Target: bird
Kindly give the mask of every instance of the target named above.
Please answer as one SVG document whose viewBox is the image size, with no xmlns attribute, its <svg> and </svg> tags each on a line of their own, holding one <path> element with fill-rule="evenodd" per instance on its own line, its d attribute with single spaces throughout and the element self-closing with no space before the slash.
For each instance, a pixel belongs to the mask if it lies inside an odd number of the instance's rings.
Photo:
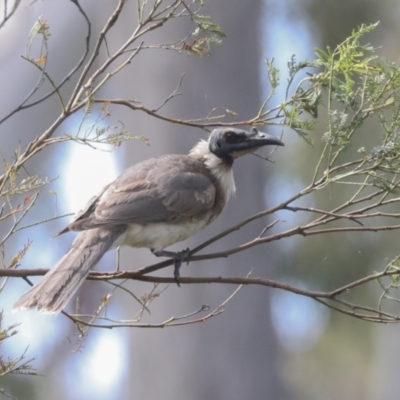
<svg viewBox="0 0 400 400">
<path fill-rule="evenodd" d="M 86 205 L 59 234 L 71 231 L 80 232 L 73 242 L 69 250 L 52 269 L 47 272 L 42 279 L 20 297 L 14 305 L 14 310 L 25 310 L 35 308 L 44 313 L 57 314 L 64 308 L 86 278 L 91 270 L 108 250 L 124 245 L 136 248 L 148 248 L 155 256 L 172 258 L 174 262 L 174 277 L 179 286 L 179 269 L 183 260 L 189 255 L 189 249 L 178 252 L 164 250 L 169 246 L 190 237 L 213 221 L 220 215 L 231 196 L 236 191 L 232 168 L 235 159 L 266 145 L 285 146 L 281 140 L 270 134 L 260 132 L 254 127 L 249 130 L 229 127 L 223 127 L 212 130 L 207 140 L 203 139 L 192 148 L 188 155 L 165 155 L 148 159 L 129 167 L 115 180 L 104 187 L 100 193 L 92 197 Z"/>
</svg>

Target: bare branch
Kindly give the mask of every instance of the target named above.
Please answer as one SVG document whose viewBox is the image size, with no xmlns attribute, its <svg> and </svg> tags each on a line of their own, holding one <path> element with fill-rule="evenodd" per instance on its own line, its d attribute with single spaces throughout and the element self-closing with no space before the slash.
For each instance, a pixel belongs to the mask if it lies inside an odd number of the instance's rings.
<svg viewBox="0 0 400 400">
<path fill-rule="evenodd" d="M 17 10 L 21 3 L 21 0 L 14 0 L 14 2 L 10 10 L 7 6 L 9 2 L 5 1 L 4 11 L 3 18 L 3 19 L 0 23 L 0 29 L 4 27 L 6 23 L 14 14 Z"/>
</svg>

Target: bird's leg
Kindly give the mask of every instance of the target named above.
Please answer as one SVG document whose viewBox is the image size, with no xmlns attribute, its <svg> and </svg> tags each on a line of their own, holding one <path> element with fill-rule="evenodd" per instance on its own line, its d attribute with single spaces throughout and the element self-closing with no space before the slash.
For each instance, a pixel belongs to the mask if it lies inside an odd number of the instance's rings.
<svg viewBox="0 0 400 400">
<path fill-rule="evenodd" d="M 159 250 L 157 251 L 151 250 L 154 255 L 158 257 L 168 257 L 173 259 L 174 263 L 174 275 L 177 285 L 180 286 L 180 269 L 182 262 L 185 258 L 189 256 L 190 252 L 190 248 L 188 248 L 184 250 L 179 252 L 175 252 L 163 250 Z"/>
</svg>

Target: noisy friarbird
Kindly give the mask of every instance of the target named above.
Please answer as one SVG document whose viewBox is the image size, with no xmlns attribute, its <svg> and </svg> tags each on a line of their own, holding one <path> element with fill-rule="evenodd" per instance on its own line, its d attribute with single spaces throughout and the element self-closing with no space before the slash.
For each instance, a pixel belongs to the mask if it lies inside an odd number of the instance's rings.
<svg viewBox="0 0 400 400">
<path fill-rule="evenodd" d="M 174 259 L 176 281 L 179 283 L 179 268 L 183 259 L 188 255 L 188 251 L 174 252 L 163 250 L 167 247 L 190 237 L 210 223 L 221 213 L 230 197 L 236 191 L 232 169 L 234 159 L 267 145 L 284 146 L 279 139 L 269 134 L 260 132 L 254 128 L 249 131 L 231 128 L 219 128 L 212 131 L 207 141 L 202 140 L 186 155 L 166 155 L 146 160 L 127 169 L 114 181 L 105 187 L 98 195 L 93 197 L 61 233 L 69 231 L 81 231 L 65 256 L 36 284 L 15 303 L 14 309 L 23 310 L 37 307 L 40 311 L 48 313 L 57 313 L 62 310 L 83 282 L 91 270 L 109 249 L 123 245 L 148 248 L 157 256 L 166 256 Z"/>
</svg>

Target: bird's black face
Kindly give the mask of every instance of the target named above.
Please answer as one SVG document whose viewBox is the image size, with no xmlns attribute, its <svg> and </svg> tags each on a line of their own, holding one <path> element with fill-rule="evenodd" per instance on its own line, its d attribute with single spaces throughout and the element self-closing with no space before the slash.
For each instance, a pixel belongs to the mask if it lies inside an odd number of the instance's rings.
<svg viewBox="0 0 400 400">
<path fill-rule="evenodd" d="M 269 134 L 260 132 L 255 128 L 253 128 L 249 131 L 231 128 L 219 128 L 212 131 L 209 138 L 209 148 L 212 153 L 218 157 L 232 163 L 234 159 L 246 154 L 252 152 L 258 148 L 267 145 L 273 145 L 284 146 L 283 142 L 274 136 Z"/>
</svg>

